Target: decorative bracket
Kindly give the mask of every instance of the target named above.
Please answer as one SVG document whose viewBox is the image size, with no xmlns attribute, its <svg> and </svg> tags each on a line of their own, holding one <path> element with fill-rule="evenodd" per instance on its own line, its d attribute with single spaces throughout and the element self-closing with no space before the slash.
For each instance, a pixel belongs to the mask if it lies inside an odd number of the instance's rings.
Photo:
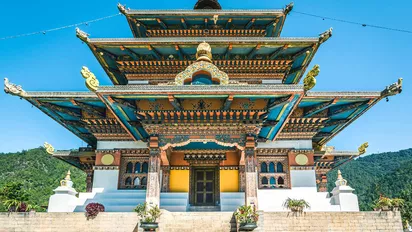
<svg viewBox="0 0 412 232">
<path fill-rule="evenodd" d="M 4 78 L 4 89 L 5 93 L 21 97 L 25 97 L 26 96 L 26 92 L 24 91 L 20 85 L 17 85 L 13 83 L 9 82 L 8 78 Z"/>
</svg>

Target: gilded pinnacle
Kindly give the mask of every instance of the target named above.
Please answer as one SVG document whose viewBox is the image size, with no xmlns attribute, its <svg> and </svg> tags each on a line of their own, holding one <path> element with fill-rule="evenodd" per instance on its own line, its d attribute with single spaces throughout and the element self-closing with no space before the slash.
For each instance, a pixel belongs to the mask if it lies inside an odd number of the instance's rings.
<svg viewBox="0 0 412 232">
<path fill-rule="evenodd" d="M 68 171 L 65 178 L 63 178 L 67 181 L 71 181 L 71 176 L 70 178 L 71 174 L 70 170 L 68 170 Z"/>
<path fill-rule="evenodd" d="M 203 42 L 199 44 L 197 48 L 197 52 L 196 55 L 197 61 L 202 61 L 200 60 L 211 62 L 212 58 L 211 47 L 208 43 L 204 42 Z"/>
</svg>

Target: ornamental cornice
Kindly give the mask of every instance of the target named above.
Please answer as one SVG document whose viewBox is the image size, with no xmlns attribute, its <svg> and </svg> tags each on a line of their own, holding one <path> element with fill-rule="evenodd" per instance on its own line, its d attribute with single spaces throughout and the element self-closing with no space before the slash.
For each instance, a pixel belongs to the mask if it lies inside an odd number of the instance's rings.
<svg viewBox="0 0 412 232">
<path fill-rule="evenodd" d="M 183 9 L 158 9 L 154 10 L 146 9 L 137 9 L 139 10 L 131 9 L 126 9 L 125 14 L 132 16 L 136 15 L 137 16 L 152 15 L 159 16 L 157 15 L 165 16 L 169 16 L 169 15 L 182 17 L 182 14 L 189 15 L 203 15 L 212 16 L 217 14 L 220 15 L 232 15 L 230 14 L 239 15 L 265 15 L 272 16 L 275 14 L 284 15 L 283 9 L 234 9 L 226 10 L 204 9 L 191 10 Z"/>
<path fill-rule="evenodd" d="M 308 91 L 306 95 L 306 97 L 335 97 L 333 98 L 340 97 L 379 97 L 381 96 L 381 92 L 377 91 L 335 91 L 325 92 L 327 91 L 322 92 L 318 92 Z"/>
<path fill-rule="evenodd" d="M 33 92 L 26 92 L 26 97 L 29 98 L 55 98 L 53 97 L 60 98 L 91 98 L 98 99 L 98 98 L 95 93 L 89 92 L 70 92 L 72 91 L 64 92 L 52 91 L 48 92 L 44 91 L 40 92 L 36 92 L 32 91 Z"/>
<path fill-rule="evenodd" d="M 187 93 L 196 94 L 207 93 L 220 94 L 217 92 L 221 92 L 227 94 L 227 92 L 236 92 L 237 94 L 248 93 L 252 93 L 255 95 L 264 95 L 270 93 L 277 94 L 275 93 L 296 92 L 303 92 L 303 85 L 271 85 L 263 84 L 261 85 L 185 85 L 181 86 L 175 85 L 166 85 L 162 86 L 158 85 L 127 85 L 105 86 L 100 86 L 97 92 L 100 93 L 122 93 L 127 94 L 134 93 L 154 94 L 154 92 L 163 92 L 166 94 Z"/>
<path fill-rule="evenodd" d="M 288 152 L 291 151 L 291 148 L 259 148 L 257 149 L 256 150 L 256 154 L 260 156 L 265 155 L 287 155 Z"/>
<path fill-rule="evenodd" d="M 94 44 L 103 43 L 116 43 L 120 42 L 124 43 L 145 44 L 168 43 L 172 44 L 181 43 L 195 43 L 197 44 L 202 42 L 213 43 L 222 43 L 226 44 L 235 42 L 242 43 L 248 42 L 257 43 L 265 43 L 272 44 L 289 42 L 290 43 L 296 42 L 307 43 L 319 43 L 319 37 L 185 37 L 172 38 L 158 37 L 151 37 L 149 38 L 96 38 L 88 39 L 88 43 Z"/>
<path fill-rule="evenodd" d="M 119 170 L 119 166 L 95 166 L 94 165 L 93 170 Z"/>
</svg>

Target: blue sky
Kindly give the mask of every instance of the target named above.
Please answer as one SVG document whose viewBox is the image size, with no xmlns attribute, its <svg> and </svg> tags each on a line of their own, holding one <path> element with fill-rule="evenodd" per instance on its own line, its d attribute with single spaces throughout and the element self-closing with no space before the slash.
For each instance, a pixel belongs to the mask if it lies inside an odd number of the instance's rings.
<svg viewBox="0 0 412 232">
<path fill-rule="evenodd" d="M 320 48 L 311 65 L 320 64 L 321 70 L 315 91 L 379 91 L 399 78 L 404 77 L 404 93 L 391 98 L 389 102 L 382 101 L 349 126 L 329 143 L 340 150 L 356 150 L 361 143 L 368 141 L 370 146 L 368 153 L 399 150 L 412 147 L 412 124 L 410 120 L 412 114 L 411 75 L 412 34 L 382 30 L 309 17 L 297 14 L 292 12 L 287 18 L 281 37 L 295 37 L 316 36 L 330 27 L 334 28 L 333 37 Z M 74 27 L 50 33 L 0 41 L 0 77 L 7 77 L 14 83 L 21 84 L 26 91 L 87 91 L 79 71 L 84 64 L 96 74 L 102 85 L 110 85 L 110 81 L 86 45 L 75 37 Z M 19 1 L 2 1 L 0 9 L 0 20 L 1 24 L 0 37 L 42 30 L 93 19 L 118 13 L 115 0 L 89 1 L 72 0 L 68 1 L 53 1 L 47 0 L 34 1 L 23 0 Z M 55 149 L 70 149 L 87 145 L 64 128 L 27 102 L 0 92 L 0 152 L 9 152 L 41 146 L 46 141 L 54 145 Z M 412 30 L 409 18 L 412 2 L 408 0 L 398 1 L 395 5 L 381 0 L 350 0 L 342 1 L 319 0 L 315 1 L 295 1 L 294 10 L 314 14 L 378 25 Z M 124 16 L 118 17 L 79 27 L 94 37 L 133 37 Z M 138 1 L 125 0 L 120 2 L 133 9 L 191 9 L 197 0 L 162 0 Z M 219 0 L 224 9 L 260 9 L 281 8 L 290 2 L 268 0 L 248 1 Z"/>
</svg>

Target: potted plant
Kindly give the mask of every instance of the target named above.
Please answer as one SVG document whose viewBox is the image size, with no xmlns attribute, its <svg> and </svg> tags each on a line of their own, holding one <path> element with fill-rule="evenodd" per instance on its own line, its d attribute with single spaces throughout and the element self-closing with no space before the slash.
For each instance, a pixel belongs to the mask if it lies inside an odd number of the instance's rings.
<svg viewBox="0 0 412 232">
<path fill-rule="evenodd" d="M 377 202 L 376 201 L 375 208 L 377 208 L 378 210 L 385 211 L 389 211 L 391 209 L 392 205 L 392 200 L 390 198 L 381 196 L 380 197 Z"/>
<path fill-rule="evenodd" d="M 399 211 L 399 209 L 403 207 L 405 203 L 405 201 L 403 199 L 399 198 L 395 198 L 391 200 L 392 207 L 393 211 Z"/>
<path fill-rule="evenodd" d="M 105 211 L 105 207 L 102 204 L 98 203 L 90 203 L 86 206 L 85 211 L 86 209 L 85 215 L 87 219 L 87 220 L 92 219 L 93 219 L 100 213 L 98 212 L 103 212 Z"/>
<path fill-rule="evenodd" d="M 293 199 L 289 198 L 284 202 L 283 206 L 284 208 L 289 209 L 294 213 L 303 213 L 304 209 L 309 209 L 310 207 L 309 203 L 303 199 Z"/>
<path fill-rule="evenodd" d="M 244 206 L 241 206 L 236 210 L 235 215 L 236 219 L 239 224 L 239 230 L 242 231 L 253 231 L 256 227 L 257 229 L 257 223 L 259 215 L 257 213 L 255 209 L 255 208 L 250 205 L 246 206 L 247 205 L 242 205 Z"/>
<path fill-rule="evenodd" d="M 134 210 L 138 215 L 140 222 L 140 227 L 144 229 L 144 231 L 155 231 L 158 227 L 157 219 L 161 217 L 161 212 L 158 206 L 157 205 L 151 206 L 147 206 L 146 202 L 136 206 Z"/>
</svg>

